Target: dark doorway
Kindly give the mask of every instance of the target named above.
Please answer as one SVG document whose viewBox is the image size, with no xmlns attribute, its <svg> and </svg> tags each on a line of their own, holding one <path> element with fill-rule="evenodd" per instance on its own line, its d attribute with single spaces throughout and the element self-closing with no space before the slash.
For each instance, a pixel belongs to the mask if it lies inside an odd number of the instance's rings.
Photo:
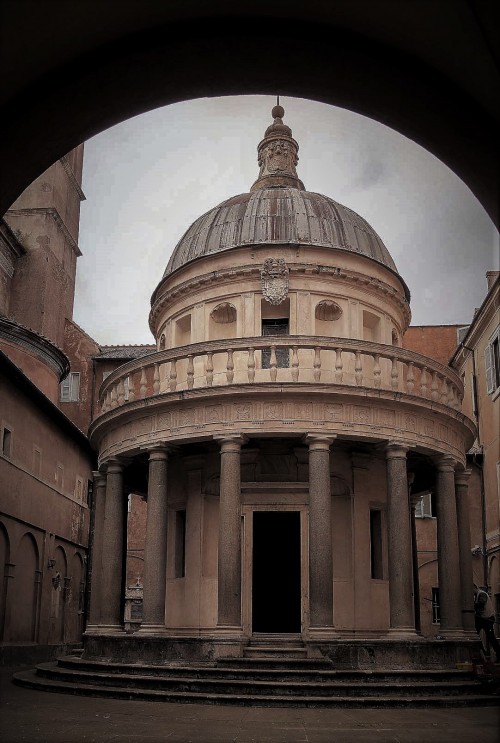
<svg viewBox="0 0 500 743">
<path fill-rule="evenodd" d="M 300 546 L 300 512 L 253 512 L 253 565 L 252 588 L 252 631 L 264 633 L 299 633 L 301 629 L 301 581 Z"/>
</svg>

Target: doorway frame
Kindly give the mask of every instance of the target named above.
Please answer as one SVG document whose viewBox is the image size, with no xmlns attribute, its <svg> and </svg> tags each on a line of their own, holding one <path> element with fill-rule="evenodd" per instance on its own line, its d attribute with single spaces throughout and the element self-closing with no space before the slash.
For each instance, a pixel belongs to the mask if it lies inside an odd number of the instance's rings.
<svg viewBox="0 0 500 743">
<path fill-rule="evenodd" d="M 244 636 L 249 639 L 253 637 L 252 622 L 252 599 L 253 557 L 253 512 L 300 512 L 300 540 L 301 616 L 300 621 L 301 629 L 300 633 L 303 637 L 307 632 L 309 625 L 309 542 L 308 537 L 309 525 L 308 498 L 307 485 L 304 493 L 293 492 L 297 483 L 286 483 L 290 488 L 278 497 L 269 492 L 276 488 L 276 483 L 269 484 L 269 491 L 262 491 L 262 483 L 258 483 L 260 493 L 254 495 L 250 502 L 242 504 L 243 530 L 242 569 L 242 622 Z M 256 635 L 261 636 L 261 632 Z"/>
</svg>

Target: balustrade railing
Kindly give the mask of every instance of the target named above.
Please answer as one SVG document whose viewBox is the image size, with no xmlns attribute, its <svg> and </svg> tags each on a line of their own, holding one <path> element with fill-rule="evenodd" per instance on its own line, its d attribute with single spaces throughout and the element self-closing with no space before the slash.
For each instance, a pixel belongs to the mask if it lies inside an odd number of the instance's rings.
<svg viewBox="0 0 500 743">
<path fill-rule="evenodd" d="M 451 369 L 431 359 L 403 348 L 354 339 L 299 336 L 268 336 L 238 339 L 219 340 L 160 351 L 122 365 L 104 380 L 100 392 L 101 414 L 127 403 L 165 393 L 235 384 L 242 385 L 253 385 L 272 382 L 327 384 L 379 390 L 384 389 L 432 400 L 458 410 L 463 396 L 463 387 L 459 376 Z M 262 350 L 269 351 L 263 365 Z M 283 352 L 288 349 L 288 360 Z"/>
</svg>

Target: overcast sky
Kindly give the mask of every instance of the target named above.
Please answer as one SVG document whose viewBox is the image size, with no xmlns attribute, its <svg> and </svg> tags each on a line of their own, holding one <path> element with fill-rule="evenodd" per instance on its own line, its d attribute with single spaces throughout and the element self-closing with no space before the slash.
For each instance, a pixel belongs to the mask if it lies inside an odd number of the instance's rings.
<svg viewBox="0 0 500 743">
<path fill-rule="evenodd" d="M 74 320 L 101 344 L 153 343 L 148 324 L 151 294 L 161 278 L 172 251 L 190 224 L 199 216 L 233 195 L 248 192 L 258 173 L 256 147 L 272 120 L 270 111 L 276 100 L 267 95 L 192 100 L 152 111 L 115 126 L 85 143 L 83 188 L 87 198 L 81 208 L 80 245 L 83 255 L 78 261 Z M 485 271 L 499 269 L 499 236 L 491 220 L 465 184 L 441 162 L 418 145 L 385 126 L 352 112 L 303 99 L 281 98 L 285 119 L 300 147 L 297 171 L 307 190 L 324 194 L 361 214 L 382 238 L 411 292 L 412 324 L 468 324 L 486 294 Z"/>
</svg>

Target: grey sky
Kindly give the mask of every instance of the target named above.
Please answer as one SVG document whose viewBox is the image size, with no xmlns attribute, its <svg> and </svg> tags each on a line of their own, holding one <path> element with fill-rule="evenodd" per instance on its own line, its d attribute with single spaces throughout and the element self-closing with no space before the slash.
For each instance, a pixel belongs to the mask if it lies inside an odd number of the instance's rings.
<svg viewBox="0 0 500 743">
<path fill-rule="evenodd" d="M 85 145 L 83 188 L 87 197 L 81 209 L 80 246 L 83 254 L 78 263 L 74 320 L 101 344 L 148 343 L 153 341 L 147 322 L 151 295 L 161 277 L 173 249 L 193 220 L 231 196 L 248 191 L 258 174 L 256 147 L 270 122 L 274 99 L 267 95 L 193 100 L 162 108 L 129 120 L 89 140 Z M 286 120 L 300 146 L 297 171 L 307 190 L 322 193 L 358 212 L 373 226 L 386 245 L 411 292 L 412 324 L 467 324 L 486 294 L 485 271 L 499 269 L 499 236 L 490 218 L 464 183 L 441 162 L 413 142 L 381 124 L 345 110 L 298 98 L 281 98 Z"/>
</svg>

